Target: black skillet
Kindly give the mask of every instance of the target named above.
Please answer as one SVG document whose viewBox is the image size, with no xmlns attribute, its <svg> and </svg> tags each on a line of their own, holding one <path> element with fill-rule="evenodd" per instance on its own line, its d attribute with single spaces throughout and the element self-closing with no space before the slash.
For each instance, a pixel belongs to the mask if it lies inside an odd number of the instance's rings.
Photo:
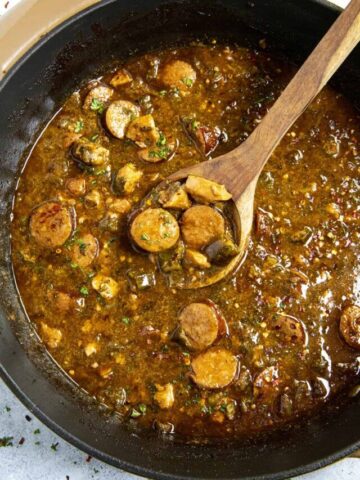
<svg viewBox="0 0 360 480">
<path fill-rule="evenodd" d="M 336 17 L 338 11 L 325 2 L 312 0 L 219 0 L 213 1 L 107 0 L 76 15 L 45 36 L 12 68 L 0 85 L 0 290 L 0 372 L 4 381 L 28 408 L 56 433 L 88 453 L 118 467 L 150 478 L 257 479 L 274 479 L 287 478 L 321 467 L 350 453 L 360 446 L 360 399 L 335 403 L 324 409 L 320 414 L 289 429 L 254 440 L 216 445 L 199 445 L 162 439 L 155 434 L 136 432 L 135 427 L 126 427 L 77 388 L 58 368 L 48 355 L 29 324 L 17 292 L 11 267 L 9 226 L 12 200 L 16 181 L 30 146 L 37 134 L 70 92 L 83 81 L 95 76 L 114 60 L 136 53 L 185 42 L 192 38 L 205 40 L 214 37 L 243 45 L 254 45 L 265 36 L 269 44 L 295 62 L 302 62 Z M 360 52 L 358 48 L 340 70 L 333 83 L 355 103 L 359 103 L 360 67 Z"/>
</svg>

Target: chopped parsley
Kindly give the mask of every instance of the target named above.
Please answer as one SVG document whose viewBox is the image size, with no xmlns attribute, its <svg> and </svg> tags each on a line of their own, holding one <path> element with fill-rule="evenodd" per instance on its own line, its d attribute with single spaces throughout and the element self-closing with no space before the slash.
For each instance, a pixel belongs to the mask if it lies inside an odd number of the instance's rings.
<svg viewBox="0 0 360 480">
<path fill-rule="evenodd" d="M 142 415 L 143 413 L 143 416 L 146 412 L 147 408 L 145 404 L 140 404 L 139 403 L 138 408 Z"/>
<path fill-rule="evenodd" d="M 87 287 L 86 286 L 82 286 L 80 289 L 80 293 L 85 296 L 89 295 L 89 291 Z"/>
<path fill-rule="evenodd" d="M 78 120 L 75 124 L 74 131 L 76 133 L 80 133 L 81 131 L 84 127 L 84 122 L 82 120 Z"/>
<path fill-rule="evenodd" d="M 171 149 L 166 145 L 162 147 L 155 150 L 151 150 L 149 153 L 150 158 L 166 159 L 169 155 L 171 153 Z"/>
<path fill-rule="evenodd" d="M 199 128 L 200 124 L 200 122 L 194 119 L 191 122 L 191 126 L 192 130 L 197 130 Z"/>
<path fill-rule="evenodd" d="M 35 430 L 34 430 L 33 434 L 38 435 L 36 434 L 40 434 L 40 429 L 38 428 Z"/>
<path fill-rule="evenodd" d="M 159 90 L 159 95 L 160 97 L 164 97 L 167 93 L 167 91 L 165 90 L 161 90 L 160 92 Z"/>
<path fill-rule="evenodd" d="M 13 446 L 13 441 L 12 443 L 13 437 L 3 437 L 1 438 L 0 439 L 0 447 L 6 447 Z"/>
<path fill-rule="evenodd" d="M 90 137 L 89 138 L 90 141 L 94 142 L 99 138 L 99 134 L 95 134 Z"/>
<path fill-rule="evenodd" d="M 85 241 L 84 243 L 84 240 L 80 239 L 76 239 L 76 243 L 79 245 L 79 249 L 81 254 L 84 255 L 86 254 L 86 249 L 87 245 Z"/>
<path fill-rule="evenodd" d="M 78 264 L 73 262 L 70 262 L 70 267 L 74 269 L 78 268 Z"/>
<path fill-rule="evenodd" d="M 10 412 L 11 410 L 11 408 L 7 406 L 5 406 L 5 408 L 6 412 Z"/>
<path fill-rule="evenodd" d="M 137 418 L 142 415 L 141 414 L 141 413 L 135 409 L 132 409 L 130 416 L 133 418 Z"/>
<path fill-rule="evenodd" d="M 90 107 L 90 109 L 97 112 L 97 113 L 102 114 L 105 108 L 103 102 L 102 102 L 96 98 L 93 98 Z"/>
<path fill-rule="evenodd" d="M 129 325 L 131 323 L 131 319 L 128 317 L 122 317 L 121 321 L 126 325 Z"/>
<path fill-rule="evenodd" d="M 194 80 L 190 78 L 186 77 L 183 77 L 181 81 L 188 87 L 192 87 L 192 86 L 194 82 Z"/>
<path fill-rule="evenodd" d="M 55 451 L 57 451 L 57 450 L 59 443 L 57 442 L 55 443 L 53 443 L 50 448 Z"/>
<path fill-rule="evenodd" d="M 148 234 L 146 233 L 145 233 L 141 235 L 141 240 L 147 241 L 151 239 L 150 238 Z"/>
<path fill-rule="evenodd" d="M 164 132 L 159 132 L 159 139 L 156 143 L 157 146 L 160 147 L 161 147 L 167 144 L 167 140 L 164 134 L 162 133 Z"/>
</svg>

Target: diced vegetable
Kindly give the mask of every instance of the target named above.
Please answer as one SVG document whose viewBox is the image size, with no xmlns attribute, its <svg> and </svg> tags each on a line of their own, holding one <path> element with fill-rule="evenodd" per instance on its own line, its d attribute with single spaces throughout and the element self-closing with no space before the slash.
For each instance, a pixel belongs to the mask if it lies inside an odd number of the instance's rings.
<svg viewBox="0 0 360 480">
<path fill-rule="evenodd" d="M 182 266 L 181 262 L 184 255 L 184 246 L 183 242 L 179 241 L 174 249 L 159 253 L 158 258 L 160 269 L 165 273 L 169 273 L 175 271 L 182 271 Z"/>
<path fill-rule="evenodd" d="M 223 239 L 218 240 L 209 245 L 206 249 L 206 253 L 210 261 L 215 264 L 220 265 L 227 263 L 229 260 L 239 254 L 239 247 L 230 239 L 223 238 Z"/>
<path fill-rule="evenodd" d="M 156 280 L 154 272 L 146 273 L 144 271 L 140 270 L 131 270 L 127 272 L 127 274 L 130 280 L 131 286 L 133 286 L 134 291 L 141 290 L 139 291 L 144 290 L 155 285 L 156 284 Z"/>
</svg>

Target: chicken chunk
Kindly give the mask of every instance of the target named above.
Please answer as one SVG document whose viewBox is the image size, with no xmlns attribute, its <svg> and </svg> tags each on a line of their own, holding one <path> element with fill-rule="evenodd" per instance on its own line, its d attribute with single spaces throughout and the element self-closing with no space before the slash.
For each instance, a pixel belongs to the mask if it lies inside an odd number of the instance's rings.
<svg viewBox="0 0 360 480">
<path fill-rule="evenodd" d="M 153 116 L 149 114 L 147 115 L 141 116 L 133 120 L 128 126 L 126 133 L 126 137 L 133 141 L 141 148 L 145 148 L 154 145 L 159 141 L 160 135 L 155 123 Z"/>
<path fill-rule="evenodd" d="M 172 407 L 174 403 L 175 399 L 174 394 L 174 388 L 173 384 L 169 383 L 164 385 L 156 384 L 155 385 L 157 391 L 154 395 L 154 399 L 158 404 L 161 409 L 168 409 Z"/>
<path fill-rule="evenodd" d="M 125 69 L 121 69 L 116 72 L 113 76 L 110 81 L 110 85 L 114 87 L 118 87 L 132 82 L 132 77 L 130 73 Z"/>
<path fill-rule="evenodd" d="M 345 308 L 341 315 L 340 324 L 340 331 L 343 337 L 347 344 L 356 349 L 360 349 L 360 306 L 353 305 Z"/>
<path fill-rule="evenodd" d="M 98 255 L 99 247 L 98 241 L 92 234 L 88 233 L 77 239 L 72 246 L 71 251 L 71 257 L 73 262 L 81 268 L 85 268 L 92 264 L 95 259 Z"/>
<path fill-rule="evenodd" d="M 185 92 L 189 91 L 192 87 L 196 80 L 196 72 L 190 64 L 186 62 L 179 60 L 174 60 L 166 64 L 161 70 L 160 74 L 160 78 L 163 84 L 171 88 L 178 88 L 180 91 Z"/>
<path fill-rule="evenodd" d="M 82 138 L 77 141 L 73 143 L 72 149 L 72 153 L 75 158 L 80 161 L 89 166 L 99 166 L 103 165 L 109 161 L 109 150 L 85 138 Z"/>
<path fill-rule="evenodd" d="M 62 333 L 60 329 L 49 327 L 46 323 L 42 322 L 41 323 L 41 332 L 44 342 L 49 348 L 53 348 L 54 349 L 58 347 L 62 339 Z"/>
<path fill-rule="evenodd" d="M 117 296 L 119 290 L 119 286 L 117 282 L 113 278 L 103 275 L 99 273 L 92 280 L 92 286 L 100 295 L 102 297 L 106 300 L 110 300 Z"/>
<path fill-rule="evenodd" d="M 122 167 L 118 171 L 114 181 L 114 187 L 117 193 L 126 195 L 128 194 L 133 193 L 143 175 L 142 171 L 137 169 L 135 165 L 131 163 L 127 163 Z"/>
<path fill-rule="evenodd" d="M 219 201 L 227 201 L 231 199 L 232 195 L 226 190 L 225 186 L 198 176 L 190 175 L 189 176 L 186 181 L 185 186 L 185 190 L 197 201 L 203 203 L 211 203 Z"/>
<path fill-rule="evenodd" d="M 119 100 L 110 104 L 106 112 L 105 119 L 106 125 L 111 134 L 115 137 L 119 139 L 123 139 L 125 135 L 125 131 L 129 124 L 133 120 L 139 116 L 140 110 L 134 103 L 127 101 L 123 100 Z"/>
<path fill-rule="evenodd" d="M 138 246 L 147 251 L 155 253 L 170 249 L 175 245 L 179 238 L 179 227 L 176 218 L 165 210 L 160 208 L 150 208 L 145 210 L 135 217 L 131 225 L 130 233 L 133 240 Z"/>
<path fill-rule="evenodd" d="M 35 208 L 31 216 L 30 223 L 30 233 L 39 245 L 50 248 L 55 248 L 64 244 L 72 234 L 75 222 L 75 216 L 74 212 L 59 202 L 52 201 L 48 201 Z"/>
<path fill-rule="evenodd" d="M 199 250 L 224 236 L 225 229 L 224 217 L 214 209 L 208 206 L 196 205 L 185 211 L 181 219 L 181 232 L 185 242 L 190 249 Z"/>
<path fill-rule="evenodd" d="M 195 250 L 190 249 L 186 249 L 184 258 L 186 263 L 187 264 L 194 267 L 202 269 L 207 269 L 211 267 L 211 265 L 207 257 L 207 256 L 202 253 Z"/>
<path fill-rule="evenodd" d="M 100 85 L 91 89 L 85 98 L 83 106 L 84 110 L 90 110 L 97 111 L 101 114 L 104 109 L 104 104 L 108 102 L 111 98 L 114 92 L 112 88 L 104 85 Z"/>
<path fill-rule="evenodd" d="M 214 389 L 224 388 L 234 381 L 238 374 L 239 366 L 239 360 L 230 351 L 224 348 L 218 348 L 214 347 L 200 354 L 193 360 L 191 364 L 193 372 L 192 377 L 193 381 L 201 388 Z"/>
<path fill-rule="evenodd" d="M 173 182 L 164 189 L 159 192 L 159 203 L 165 208 L 170 208 L 182 210 L 185 210 L 191 207 L 191 202 L 186 192 L 179 182 Z"/>
</svg>

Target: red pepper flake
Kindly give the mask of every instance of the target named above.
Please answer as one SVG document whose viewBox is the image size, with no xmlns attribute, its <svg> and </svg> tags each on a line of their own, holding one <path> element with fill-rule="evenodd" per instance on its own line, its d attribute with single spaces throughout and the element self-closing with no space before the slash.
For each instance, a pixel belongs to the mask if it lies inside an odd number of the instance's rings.
<svg viewBox="0 0 360 480">
<path fill-rule="evenodd" d="M 92 456 L 89 455 L 86 459 L 86 463 L 87 461 L 89 464 L 90 460 L 91 462 Z"/>
<path fill-rule="evenodd" d="M 19 441 L 19 445 L 23 445 L 25 441 L 25 439 L 23 436 Z"/>
</svg>

